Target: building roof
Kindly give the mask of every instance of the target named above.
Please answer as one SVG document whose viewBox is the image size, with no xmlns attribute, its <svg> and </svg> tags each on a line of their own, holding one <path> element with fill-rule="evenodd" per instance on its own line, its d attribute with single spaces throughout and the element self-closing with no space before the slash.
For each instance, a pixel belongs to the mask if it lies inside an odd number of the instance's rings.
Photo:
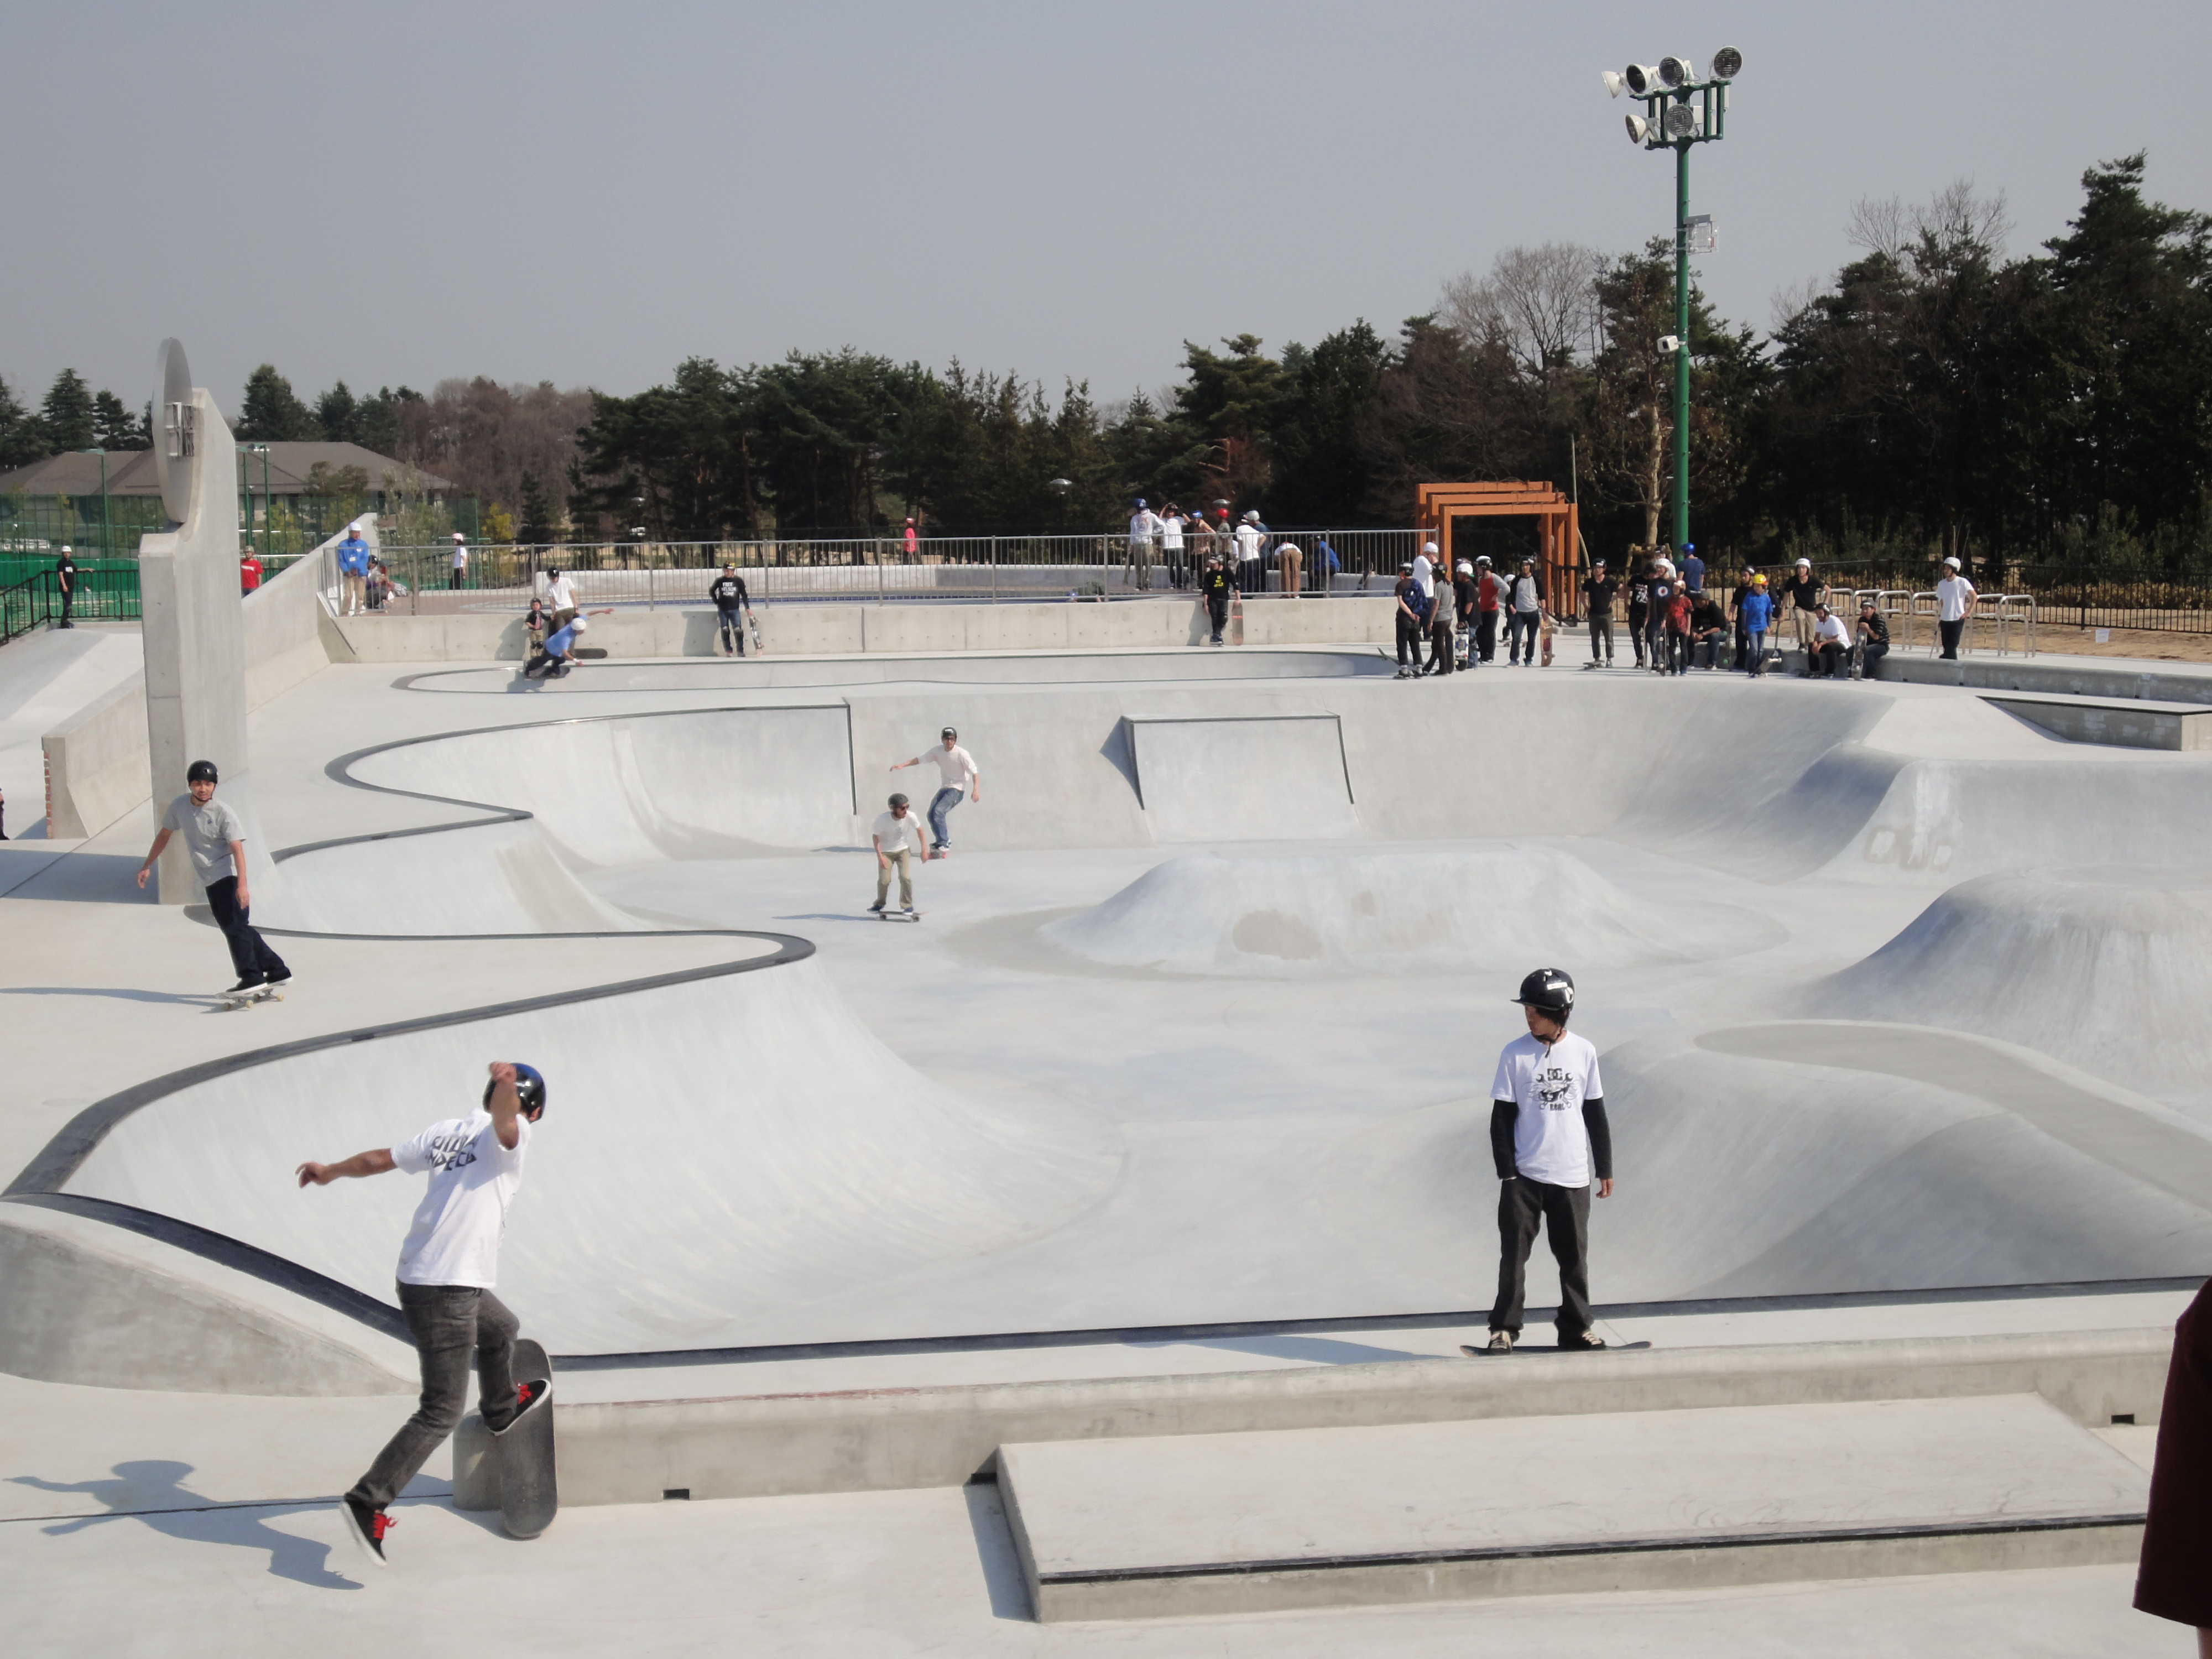
<svg viewBox="0 0 2212 1659">
<path fill-rule="evenodd" d="M 366 472 L 372 490 L 392 487 L 404 470 L 403 464 L 350 442 L 273 441 L 268 444 L 267 488 L 272 495 L 295 496 L 309 494 L 308 475 L 319 463 L 335 472 L 351 466 Z M 40 495 L 97 496 L 101 490 L 100 455 L 70 452 L 0 475 L 0 491 Z M 154 496 L 160 493 L 152 450 L 111 451 L 106 456 L 106 491 L 110 496 Z M 262 456 L 242 441 L 239 448 L 248 485 L 256 495 L 263 490 Z M 423 471 L 418 475 L 422 487 L 433 490 L 450 489 L 450 480 Z"/>
</svg>

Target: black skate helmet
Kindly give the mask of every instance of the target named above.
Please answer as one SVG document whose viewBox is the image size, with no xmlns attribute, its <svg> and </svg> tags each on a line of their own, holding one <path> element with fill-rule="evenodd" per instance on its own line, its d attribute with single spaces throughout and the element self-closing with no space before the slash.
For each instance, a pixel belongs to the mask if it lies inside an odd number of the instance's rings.
<svg viewBox="0 0 2212 1659">
<path fill-rule="evenodd" d="M 515 1086 L 523 1116 L 534 1122 L 541 1116 L 547 1103 L 547 1085 L 542 1073 L 535 1067 L 523 1062 L 513 1062 L 516 1073 Z M 496 1084 L 496 1080 L 489 1080 L 486 1085 L 483 1103 L 488 1109 Z"/>
<path fill-rule="evenodd" d="M 1571 1012 L 1576 997 L 1573 980 L 1564 969 L 1543 967 L 1525 975 L 1514 1002 L 1542 1012 L 1564 1024 Z"/>
<path fill-rule="evenodd" d="M 895 793 L 890 796 L 887 804 L 892 810 L 909 805 L 908 799 L 903 793 Z"/>
<path fill-rule="evenodd" d="M 219 781 L 216 766 L 212 761 L 203 759 L 194 761 L 187 768 L 186 779 L 188 784 L 201 781 L 216 783 Z"/>
</svg>

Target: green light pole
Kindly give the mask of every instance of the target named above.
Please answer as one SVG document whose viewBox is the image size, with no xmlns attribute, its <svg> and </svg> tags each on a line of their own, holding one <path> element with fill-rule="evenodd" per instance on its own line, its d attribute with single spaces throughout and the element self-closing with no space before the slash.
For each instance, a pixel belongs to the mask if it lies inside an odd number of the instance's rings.
<svg viewBox="0 0 2212 1659">
<path fill-rule="evenodd" d="M 1706 79 L 1700 80 L 1686 58 L 1663 58 L 1656 67 L 1631 64 L 1625 71 L 1604 71 L 1602 77 L 1610 94 L 1626 90 L 1645 104 L 1646 115 L 1626 117 L 1626 127 L 1632 142 L 1646 149 L 1674 151 L 1676 166 L 1675 275 L 1675 330 L 1661 348 L 1671 348 L 1676 360 L 1674 409 L 1672 545 L 1678 550 L 1689 544 L 1689 482 L 1691 362 L 1689 270 L 1693 222 L 1689 210 L 1689 155 L 1693 144 L 1718 140 L 1724 135 L 1728 88 L 1742 66 L 1741 52 L 1730 46 L 1714 54 Z"/>
<path fill-rule="evenodd" d="M 104 447 L 94 447 L 76 452 L 80 453 L 94 454 L 99 457 L 102 517 L 102 560 L 112 559 L 109 500 L 106 465 L 106 451 Z"/>
</svg>

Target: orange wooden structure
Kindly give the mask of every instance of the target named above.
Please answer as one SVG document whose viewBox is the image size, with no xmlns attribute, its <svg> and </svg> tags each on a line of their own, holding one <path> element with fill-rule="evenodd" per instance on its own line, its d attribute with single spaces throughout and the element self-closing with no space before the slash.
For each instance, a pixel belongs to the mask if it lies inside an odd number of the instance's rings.
<svg viewBox="0 0 2212 1659">
<path fill-rule="evenodd" d="M 1417 526 L 1437 542 L 1445 570 L 1454 570 L 1453 525 L 1456 517 L 1533 517 L 1538 521 L 1539 573 L 1546 609 L 1556 617 L 1571 617 L 1578 610 L 1579 591 L 1573 574 L 1581 563 L 1577 506 L 1546 482 L 1504 481 L 1500 482 L 1425 483 L 1417 487 Z"/>
</svg>

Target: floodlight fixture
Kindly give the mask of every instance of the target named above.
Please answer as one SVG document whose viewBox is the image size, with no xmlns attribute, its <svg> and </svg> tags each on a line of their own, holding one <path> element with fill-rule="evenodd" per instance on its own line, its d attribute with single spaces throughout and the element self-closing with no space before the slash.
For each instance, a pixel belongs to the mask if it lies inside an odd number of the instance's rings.
<svg viewBox="0 0 2212 1659">
<path fill-rule="evenodd" d="M 1631 94 L 1640 98 L 1653 94 L 1661 90 L 1658 80 L 1658 71 L 1653 67 L 1631 63 L 1621 73 L 1621 80 Z"/>
<path fill-rule="evenodd" d="M 1680 350 L 1682 343 L 1680 337 L 1670 334 L 1661 337 L 1656 343 L 1657 349 L 1662 356 L 1671 356 Z"/>
<path fill-rule="evenodd" d="M 1668 90 L 1679 90 L 1692 82 L 1696 78 L 1694 71 L 1686 59 L 1669 55 L 1662 58 L 1657 67 L 1657 73 L 1661 84 Z"/>
<path fill-rule="evenodd" d="M 1711 64 L 1711 75 L 1715 81 L 1730 81 L 1740 72 L 1742 66 L 1742 55 L 1739 50 L 1732 46 L 1724 46 L 1714 55 Z"/>
<path fill-rule="evenodd" d="M 1692 106 L 1686 104 L 1672 104 L 1665 110 L 1662 120 L 1664 136 L 1670 141 L 1688 138 L 1695 135 L 1698 123 L 1697 112 Z"/>
<path fill-rule="evenodd" d="M 1601 72 L 1602 83 L 1606 86 L 1609 96 L 1617 98 L 1623 88 L 1624 78 L 1620 72 L 1609 70 Z"/>
<path fill-rule="evenodd" d="M 1632 114 L 1626 117 L 1625 122 L 1626 130 L 1632 143 L 1641 145 L 1654 136 L 1655 130 L 1652 123 L 1641 116 Z"/>
</svg>

